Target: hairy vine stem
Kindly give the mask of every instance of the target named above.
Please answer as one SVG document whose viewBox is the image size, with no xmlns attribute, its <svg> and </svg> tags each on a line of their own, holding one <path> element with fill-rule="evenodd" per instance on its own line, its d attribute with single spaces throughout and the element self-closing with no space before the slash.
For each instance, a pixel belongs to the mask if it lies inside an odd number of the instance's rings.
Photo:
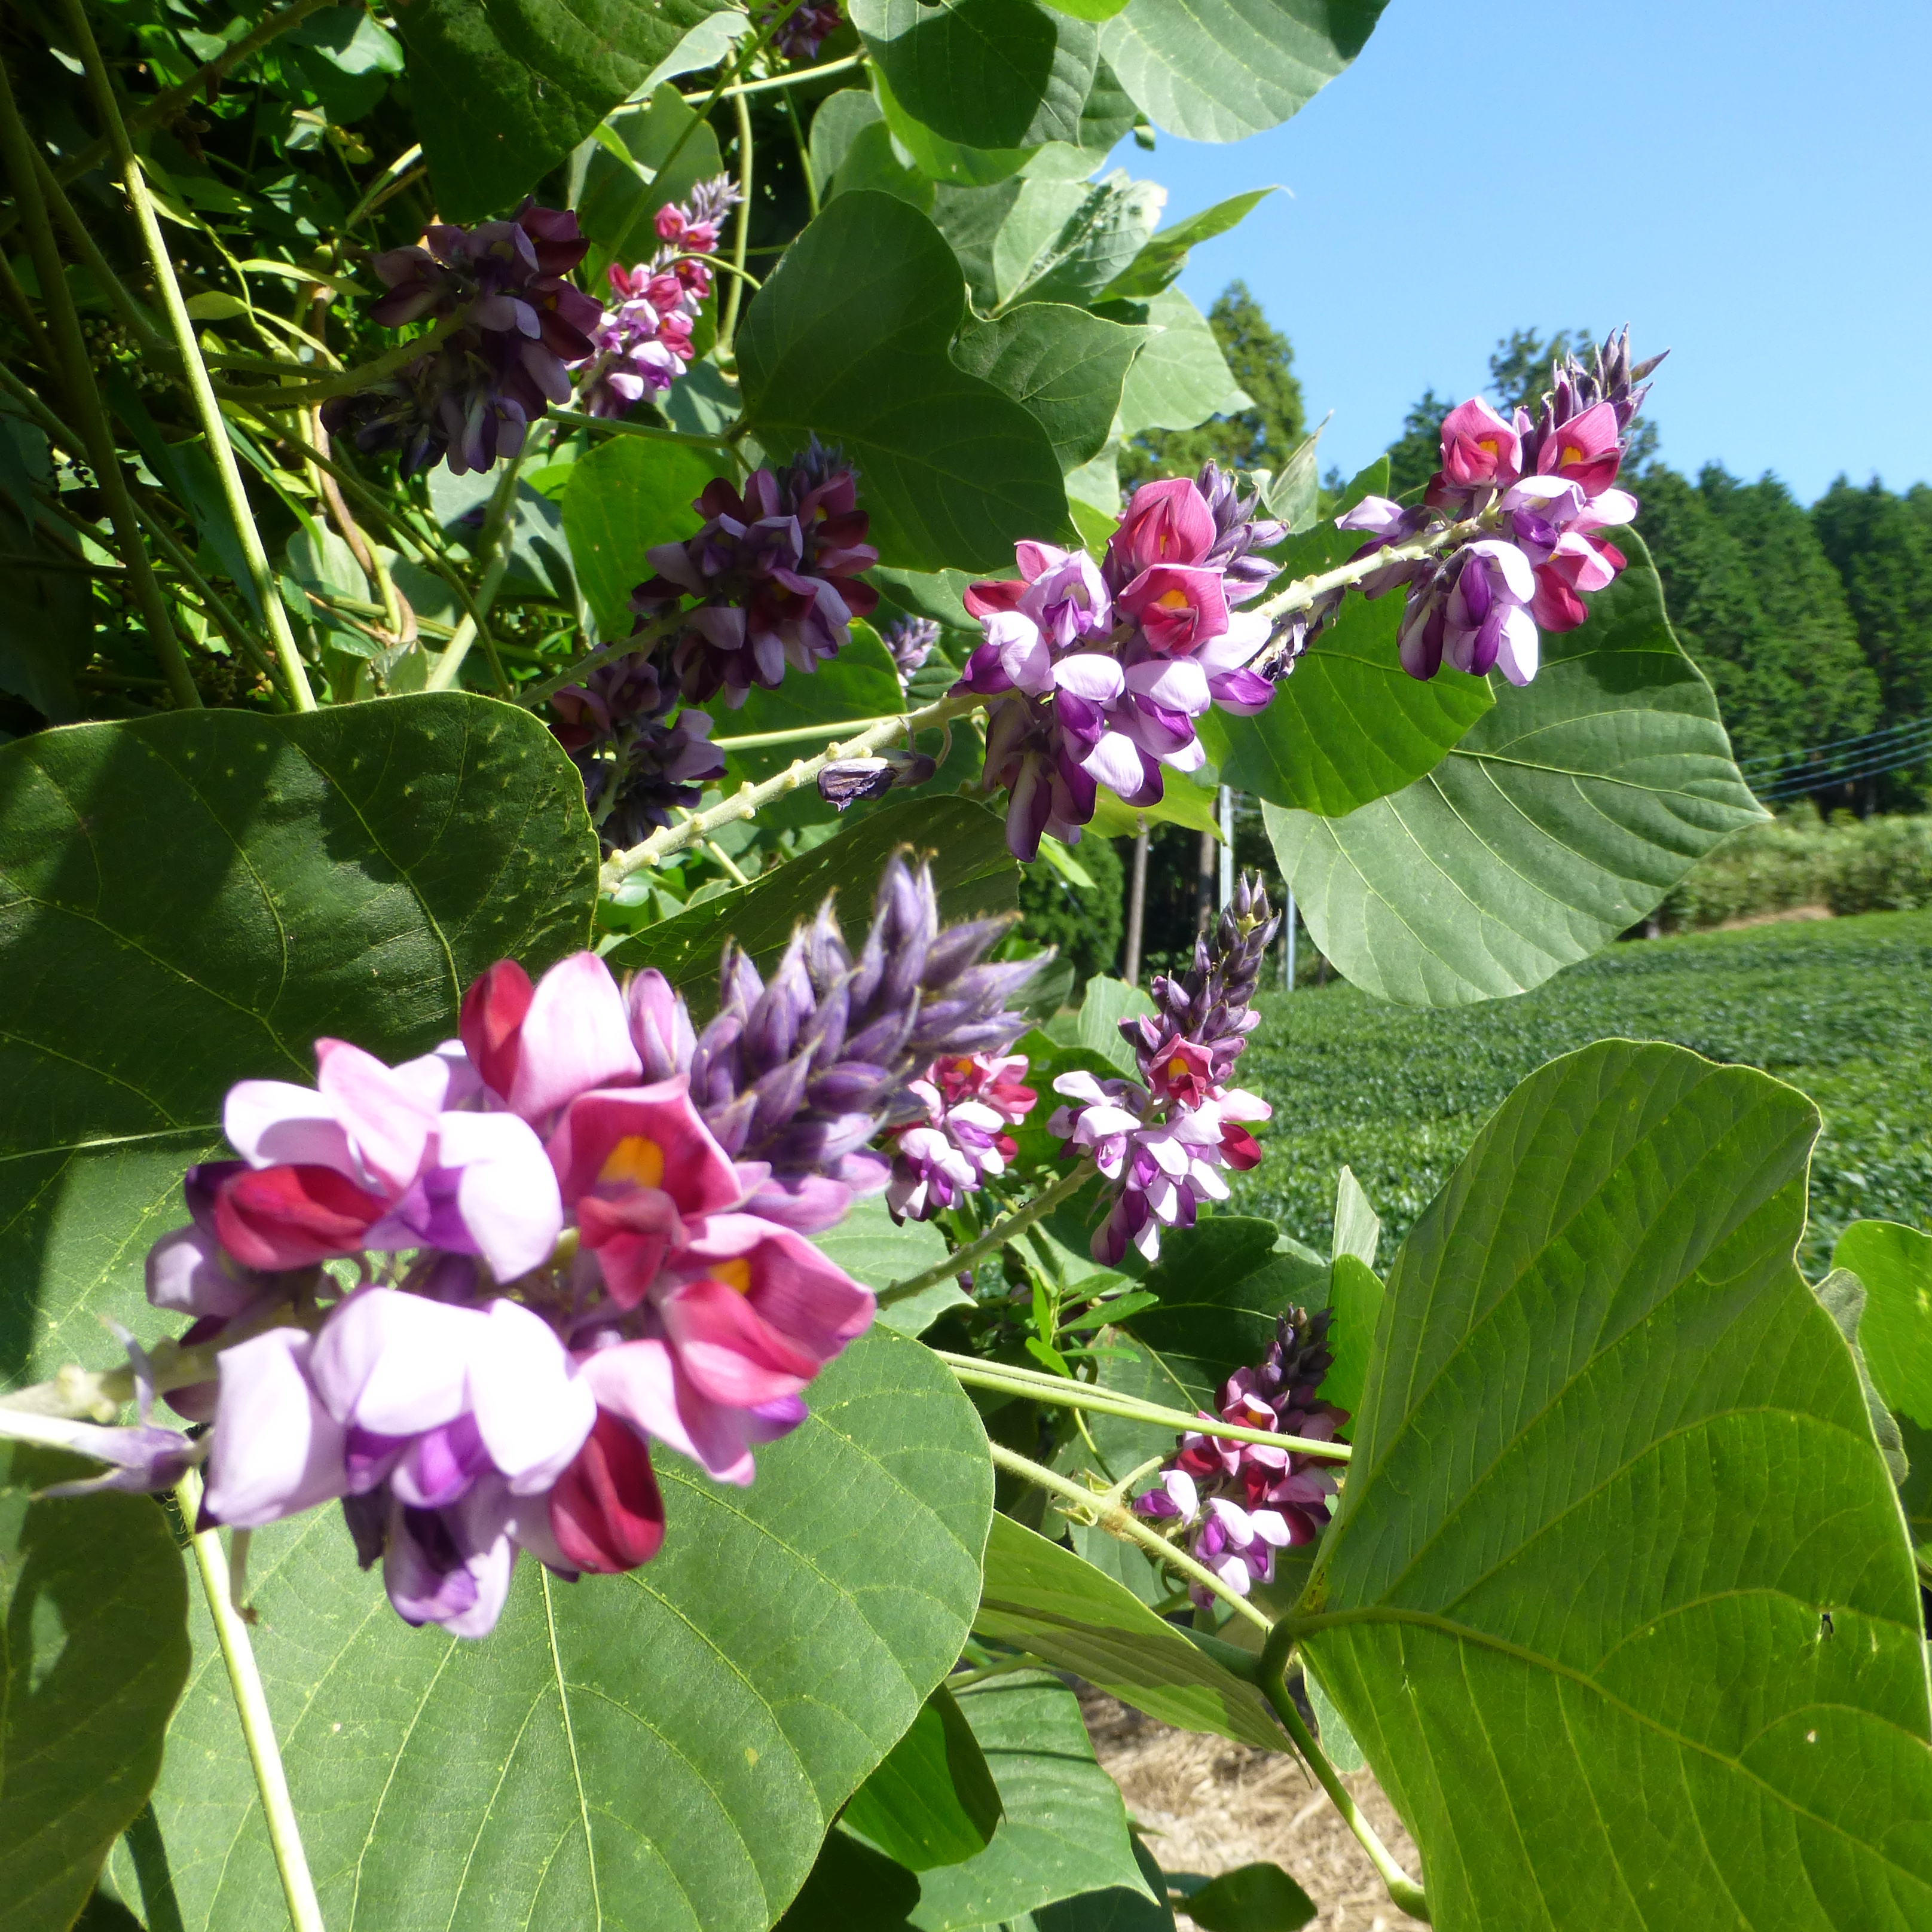
<svg viewBox="0 0 1932 1932">
<path fill-rule="evenodd" d="M 236 1605 L 229 1562 L 216 1529 L 195 1531 L 202 1492 L 199 1473 L 191 1469 L 183 1476 L 174 1493 L 190 1534 L 192 1552 L 223 1655 L 253 1769 L 294 1932 L 326 1932 L 325 1924 L 307 1862 L 268 1707 L 243 1616 Z"/>
<path fill-rule="evenodd" d="M 1073 1170 L 1018 1210 L 995 1224 L 974 1243 L 949 1255 L 944 1262 L 908 1280 L 892 1283 L 878 1295 L 879 1304 L 888 1306 L 970 1269 L 983 1258 L 1000 1250 L 1078 1190 L 1096 1172 L 1091 1160 L 1081 1162 Z"/>
</svg>

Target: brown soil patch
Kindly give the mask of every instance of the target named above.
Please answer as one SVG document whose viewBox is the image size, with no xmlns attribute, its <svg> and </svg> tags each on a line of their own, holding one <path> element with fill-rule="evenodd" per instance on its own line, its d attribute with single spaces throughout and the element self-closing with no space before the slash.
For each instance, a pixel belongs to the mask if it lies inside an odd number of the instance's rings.
<svg viewBox="0 0 1932 1932">
<path fill-rule="evenodd" d="M 1100 1762 L 1120 1785 L 1130 1812 L 1165 1870 L 1214 1875 L 1247 1863 L 1269 1860 L 1289 1870 L 1320 1909 L 1308 1932 L 1423 1932 L 1420 1923 L 1393 1906 L 1366 1855 L 1298 1760 L 1170 1727 L 1090 1690 L 1082 1701 Z M 1412 1876 L 1420 1874 L 1414 1844 L 1368 1772 L 1345 1780 L 1378 1832 Z"/>
</svg>

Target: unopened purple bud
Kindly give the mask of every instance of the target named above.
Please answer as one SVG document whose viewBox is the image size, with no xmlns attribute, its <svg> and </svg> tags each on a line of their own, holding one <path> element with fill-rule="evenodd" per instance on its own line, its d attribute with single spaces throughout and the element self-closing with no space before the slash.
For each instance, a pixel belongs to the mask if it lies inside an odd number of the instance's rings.
<svg viewBox="0 0 1932 1932">
<path fill-rule="evenodd" d="M 897 754 L 838 761 L 822 768 L 817 781 L 820 796 L 842 812 L 857 800 L 879 797 L 896 786 L 915 787 L 932 779 L 937 770 L 936 760 L 928 754 L 916 753 Z"/>
</svg>

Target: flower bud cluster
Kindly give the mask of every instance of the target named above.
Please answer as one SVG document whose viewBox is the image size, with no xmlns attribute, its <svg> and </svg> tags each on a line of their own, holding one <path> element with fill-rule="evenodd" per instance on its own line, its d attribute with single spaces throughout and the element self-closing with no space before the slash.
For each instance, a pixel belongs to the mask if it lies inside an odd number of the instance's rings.
<svg viewBox="0 0 1932 1932">
<path fill-rule="evenodd" d="M 667 391 L 696 355 L 692 332 L 712 284 L 710 268 L 699 258 L 716 252 L 726 214 L 742 197 L 730 176 L 721 175 L 698 185 L 682 204 L 664 204 L 655 218 L 661 246 L 650 260 L 627 269 L 614 262 L 606 272 L 616 302 L 604 310 L 592 336 L 595 357 L 580 374 L 579 395 L 586 412 L 601 417 L 622 417 L 647 393 Z"/>
<path fill-rule="evenodd" d="M 1328 1521 L 1336 1484 L 1327 1463 L 1287 1450 L 1190 1432 L 1180 1436 L 1179 1451 L 1133 1506 L 1137 1513 L 1186 1536 L 1189 1553 L 1240 1595 L 1273 1580 L 1275 1550 L 1314 1543 Z M 1333 1363 L 1326 1338 L 1331 1315 L 1294 1308 L 1278 1318 L 1276 1336 L 1260 1366 L 1240 1368 L 1221 1386 L 1215 1416 L 1202 1411 L 1203 1419 L 1327 1442 L 1348 1419 L 1347 1412 L 1318 1400 L 1319 1387 Z M 1203 1607 L 1213 1602 L 1213 1592 L 1196 1582 L 1190 1595 Z"/>
<path fill-rule="evenodd" d="M 394 377 L 322 404 L 322 422 L 332 436 L 349 431 L 364 452 L 398 448 L 406 476 L 443 459 L 454 473 L 484 470 L 521 451 L 530 424 L 572 395 L 568 367 L 591 354 L 599 305 L 566 279 L 589 249 L 574 213 L 538 207 L 528 200 L 514 218 L 467 227 L 433 224 L 421 244 L 380 252 L 371 265 L 388 291 L 374 304 L 371 318 L 387 328 L 429 319 L 461 318 L 460 327 Z"/>
<path fill-rule="evenodd" d="M 632 652 L 598 666 L 579 684 L 564 686 L 550 700 L 558 716 L 551 729 L 583 773 L 591 818 L 606 846 L 628 847 L 670 822 L 670 807 L 696 806 L 704 783 L 724 776 L 724 755 L 707 741 L 714 722 L 706 713 L 686 709 L 668 717 L 679 699 L 675 688 L 665 688 L 655 662 L 644 652 Z"/>
<path fill-rule="evenodd" d="M 1198 478 L 1150 482 L 1134 494 L 1099 566 L 1086 554 L 1029 542 L 1016 546 L 1018 578 L 975 584 L 964 598 L 985 632 L 956 688 L 994 698 L 987 728 L 985 785 L 1008 790 L 1007 842 L 1016 857 L 1032 860 L 1044 833 L 1076 843 L 1104 783 L 1130 806 L 1152 806 L 1163 796 L 1162 766 L 1190 772 L 1205 761 L 1193 720 L 1213 705 L 1244 716 L 1266 708 L 1273 686 L 1248 667 L 1268 640 L 1268 620 L 1236 608 L 1259 594 L 1276 568 L 1255 554 L 1281 541 L 1282 526 L 1255 518 L 1256 500 L 1239 500 L 1231 482 L 1210 462 Z"/>
<path fill-rule="evenodd" d="M 1142 1079 L 1100 1078 L 1083 1071 L 1059 1076 L 1054 1090 L 1076 1104 L 1056 1111 L 1048 1130 L 1091 1157 L 1115 1191 L 1107 1215 L 1092 1236 L 1091 1253 L 1104 1266 L 1118 1265 L 1130 1242 L 1150 1261 L 1158 1257 L 1160 1228 L 1192 1227 L 1202 1200 L 1225 1200 L 1229 1191 L 1220 1170 L 1244 1171 L 1258 1164 L 1262 1150 L 1244 1124 L 1271 1117 L 1268 1102 L 1226 1084 L 1258 1016 L 1249 1008 L 1268 945 L 1279 926 L 1257 879 L 1244 876 L 1218 926 L 1213 947 L 1198 941 L 1195 966 L 1182 981 L 1158 977 L 1153 990 L 1157 1012 L 1121 1022 L 1121 1032 L 1135 1052 Z"/>
<path fill-rule="evenodd" d="M 925 1107 L 924 1119 L 899 1131 L 894 1138 L 892 1172 L 886 1198 L 896 1219 L 926 1220 L 982 1188 L 986 1179 L 1000 1175 L 1018 1150 L 1007 1128 L 1020 1124 L 1036 1102 L 1036 1091 L 1021 1083 L 1029 1065 L 1027 1057 L 980 1053 L 937 1059 L 909 1089 Z"/>
<path fill-rule="evenodd" d="M 776 26 L 768 44 L 781 58 L 788 61 L 809 62 L 816 58 L 820 46 L 842 23 L 842 16 L 836 0 L 802 0 Z M 781 10 L 770 7 L 758 10 L 753 16 L 755 24 L 763 28 Z"/>
<path fill-rule="evenodd" d="M 798 938 L 768 989 L 741 958 L 727 964 L 727 1004 L 700 1036 L 662 975 L 646 971 L 622 988 L 594 955 L 568 958 L 534 983 L 514 962 L 500 962 L 464 998 L 458 1040 L 393 1068 L 342 1041 L 319 1041 L 316 1087 L 249 1080 L 229 1094 L 224 1126 L 238 1157 L 191 1168 L 184 1185 L 189 1222 L 155 1244 L 146 1265 L 150 1300 L 193 1319 L 183 1343 L 218 1346 L 216 1379 L 172 1394 L 179 1412 L 214 1425 L 202 1445 L 148 1424 L 116 1432 L 116 1486 L 160 1486 L 206 1454 L 205 1520 L 250 1528 L 339 1498 L 365 1566 L 380 1560 L 391 1603 L 406 1619 L 480 1636 L 495 1624 L 520 1550 L 566 1576 L 632 1568 L 656 1552 L 665 1520 L 650 1456 L 653 1442 L 691 1458 L 718 1481 L 749 1483 L 754 1450 L 804 1419 L 806 1386 L 872 1320 L 874 1300 L 805 1238 L 836 1222 L 856 1192 L 885 1184 L 888 1162 L 863 1142 L 923 1103 L 907 1084 L 930 1060 L 1010 1040 L 1024 1022 L 1000 1009 L 1020 968 L 980 964 L 999 922 L 940 930 L 930 880 L 894 862 L 866 946 L 852 958 L 827 913 Z"/>
<path fill-rule="evenodd" d="M 1422 504 L 1405 509 L 1387 498 L 1368 497 L 1338 520 L 1339 526 L 1371 533 L 1358 559 L 1454 524 L 1474 526 L 1468 538 L 1432 556 L 1398 561 L 1362 583 L 1370 598 L 1404 584 L 1408 590 L 1400 643 L 1403 667 L 1419 680 L 1432 677 L 1444 662 L 1474 676 L 1498 668 L 1515 685 L 1528 683 L 1538 669 L 1540 630 L 1568 632 L 1586 620 L 1585 594 L 1606 587 L 1624 566 L 1624 556 L 1602 533 L 1636 517 L 1637 500 L 1615 486 L 1628 428 L 1647 392 L 1641 381 L 1662 358 L 1631 368 L 1627 330 L 1606 340 L 1588 368 L 1573 358 L 1559 365 L 1536 416 L 1520 408 L 1508 422 L 1480 398 L 1464 401 L 1442 424 L 1442 467 L 1432 477 Z"/>
<path fill-rule="evenodd" d="M 631 608 L 647 620 L 680 610 L 687 597 L 698 601 L 684 612 L 670 660 L 685 699 L 700 703 L 722 692 L 728 706 L 741 706 L 752 688 L 777 688 L 788 667 L 808 674 L 848 642 L 850 618 L 870 615 L 879 594 L 860 574 L 878 562 L 878 552 L 866 542 L 869 518 L 857 508 L 857 475 L 837 448 L 825 449 L 814 436 L 788 466 L 754 471 L 741 492 L 722 479 L 713 480 L 693 506 L 706 522 L 692 538 L 652 548 L 646 554 L 658 574 L 637 588 Z"/>
<path fill-rule="evenodd" d="M 914 675 L 924 665 L 940 640 L 940 626 L 932 620 L 903 615 L 884 628 L 880 636 L 892 657 L 902 687 L 908 686 Z"/>
</svg>

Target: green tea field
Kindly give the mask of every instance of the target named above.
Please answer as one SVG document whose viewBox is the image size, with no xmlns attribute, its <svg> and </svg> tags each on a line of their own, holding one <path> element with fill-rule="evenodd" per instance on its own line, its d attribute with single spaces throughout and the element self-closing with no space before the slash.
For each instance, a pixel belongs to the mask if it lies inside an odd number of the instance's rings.
<svg viewBox="0 0 1932 1932">
<path fill-rule="evenodd" d="M 1275 1106 L 1268 1160 L 1238 1185 L 1232 1208 L 1268 1214 L 1326 1252 L 1337 1168 L 1351 1166 L 1384 1221 L 1383 1260 L 1448 1176 L 1482 1123 L 1520 1080 L 1544 1060 L 1600 1038 L 1616 1036 L 1674 1041 L 1715 1060 L 1754 1065 L 1794 1084 L 1817 1102 L 1825 1123 L 1814 1160 L 1804 1263 L 1815 1271 L 1845 1222 L 1870 1216 L 1932 1227 L 1932 914 L 1920 911 L 1784 924 L 1619 945 L 1522 998 L 1438 1012 L 1388 1006 L 1344 986 L 1263 999 L 1264 1018 L 1240 1067 L 1240 1082 Z"/>
</svg>

